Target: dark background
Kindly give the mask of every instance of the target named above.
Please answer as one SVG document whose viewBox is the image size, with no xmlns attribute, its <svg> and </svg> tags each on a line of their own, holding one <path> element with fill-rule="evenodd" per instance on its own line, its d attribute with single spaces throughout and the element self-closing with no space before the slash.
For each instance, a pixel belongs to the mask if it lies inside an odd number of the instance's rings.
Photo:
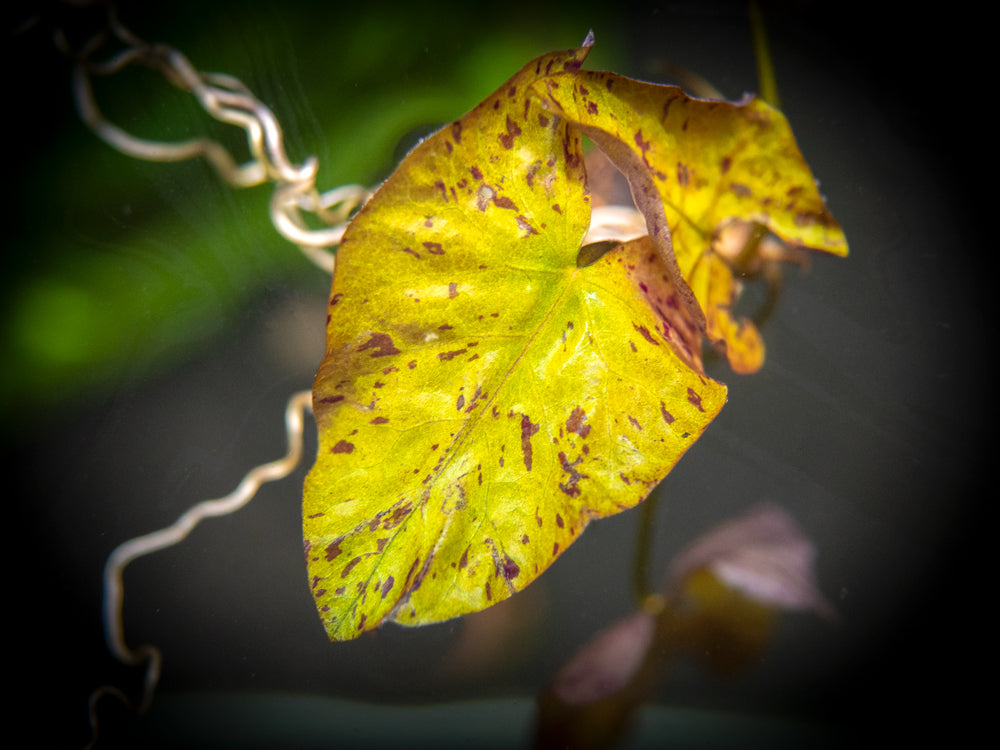
<svg viewBox="0 0 1000 750">
<path fill-rule="evenodd" d="M 807 276 L 791 271 L 776 316 L 764 330 L 769 355 L 763 372 L 746 379 L 713 369 L 730 386 L 730 403 L 658 490 L 652 568 L 659 572 L 687 541 L 759 501 L 777 501 L 795 517 L 817 545 L 820 585 L 842 615 L 838 627 L 805 615 L 784 616 L 765 658 L 747 674 L 720 681 L 693 663 L 677 665 L 658 694 L 659 706 L 809 723 L 846 740 L 913 737 L 939 727 L 960 738 L 981 717 L 979 677 L 992 678 L 986 520 L 987 420 L 993 408 L 985 361 L 992 342 L 985 301 L 995 267 L 980 179 L 990 161 L 981 20 L 953 7 L 891 15 L 867 4 L 762 3 L 784 111 L 852 250 L 848 259 L 816 258 Z M 118 542 L 170 523 L 195 501 L 228 493 L 247 469 L 283 453 L 282 413 L 287 395 L 309 386 L 322 352 L 327 280 L 274 232 L 265 215 L 269 189 L 231 190 L 201 164 L 153 165 L 121 156 L 89 134 L 72 112 L 68 65 L 50 43 L 52 23 L 77 24 L 59 4 L 23 4 L 11 14 L 5 58 L 8 188 L 2 293 L 3 435 L 7 482 L 10 645 L 19 697 L 13 725 L 28 724 L 39 746 L 78 747 L 88 740 L 86 697 L 106 681 L 136 691 L 140 676 L 115 664 L 104 648 L 100 606 L 102 565 Z M 496 613 L 411 631 L 390 626 L 349 644 L 329 644 L 311 607 L 301 552 L 299 506 L 304 468 L 265 490 L 239 515 L 207 522 L 179 547 L 136 562 L 126 572 L 125 631 L 129 644 L 155 643 L 165 652 L 163 679 L 150 715 L 136 721 L 107 701 L 100 711 L 109 746 L 159 737 L 166 746 L 224 730 L 256 726 L 249 696 L 370 701 L 374 706 L 530 697 L 595 632 L 631 610 L 630 577 L 638 511 L 596 524 L 535 584 Z M 416 133 L 459 116 L 538 53 L 575 46 L 592 27 L 598 40 L 587 66 L 660 81 L 666 60 L 695 70 L 732 99 L 757 87 L 745 3 L 588 4 L 351 8 L 308 2 L 182 3 L 121 6 L 120 16 L 141 36 L 175 44 L 201 69 L 234 73 L 277 112 L 293 159 L 320 156 L 320 187 L 382 179 Z M 100 90 L 107 110 L 121 126 L 151 137 L 173 138 L 212 127 L 182 95 L 156 88 L 153 74 L 131 73 Z M 232 712 L 194 716 L 181 710 L 189 695 L 230 697 Z M 331 746 L 360 738 L 347 713 Z M 297 747 L 316 739 L 304 725 Z"/>
</svg>

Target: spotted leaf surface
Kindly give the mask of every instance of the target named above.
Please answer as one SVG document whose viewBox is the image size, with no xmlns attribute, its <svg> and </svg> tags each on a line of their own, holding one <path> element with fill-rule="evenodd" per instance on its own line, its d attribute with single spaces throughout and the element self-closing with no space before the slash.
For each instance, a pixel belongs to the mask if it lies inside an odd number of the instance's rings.
<svg viewBox="0 0 1000 750">
<path fill-rule="evenodd" d="M 319 430 L 319 451 L 304 488 L 304 531 L 311 586 L 323 622 L 331 639 L 349 639 L 388 620 L 417 626 L 487 607 L 528 585 L 560 555 L 593 519 L 616 513 L 640 503 L 697 438 L 726 401 L 725 387 L 703 375 L 700 357 L 702 321 L 690 312 L 693 297 L 672 259 L 651 236 L 581 254 L 590 214 L 579 131 L 536 93 L 539 83 L 576 74 L 587 48 L 540 57 L 467 115 L 419 144 L 356 217 L 339 250 L 329 309 L 327 351 L 314 384 L 314 410 Z"/>
<path fill-rule="evenodd" d="M 639 82 L 608 72 L 573 71 L 556 74 L 533 83 L 533 90 L 551 111 L 572 122 L 597 143 L 628 178 L 637 205 L 661 251 L 674 256 L 681 273 L 705 312 L 707 336 L 723 350 L 738 373 L 758 370 L 764 358 L 763 343 L 754 325 L 746 320 L 736 320 L 732 311 L 736 290 L 732 269 L 712 249 L 713 236 L 732 219 L 759 222 L 789 243 L 836 255 L 847 255 L 845 235 L 827 208 L 783 114 L 757 99 L 748 98 L 738 103 L 694 99 L 678 88 Z"/>
</svg>

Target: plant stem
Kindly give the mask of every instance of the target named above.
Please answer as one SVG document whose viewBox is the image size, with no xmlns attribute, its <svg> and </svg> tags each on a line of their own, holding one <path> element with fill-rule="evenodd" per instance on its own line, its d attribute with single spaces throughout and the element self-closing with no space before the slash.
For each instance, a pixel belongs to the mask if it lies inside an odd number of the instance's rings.
<svg viewBox="0 0 1000 750">
<path fill-rule="evenodd" d="M 780 102 L 772 60 L 762 13 L 756 0 L 750 0 L 749 5 L 749 16 L 758 76 L 759 95 L 766 102 L 777 109 L 780 109 Z"/>
<path fill-rule="evenodd" d="M 657 500 L 657 492 L 649 495 L 644 502 L 640 504 L 640 517 L 633 568 L 633 592 L 640 607 L 647 598 L 651 592 L 648 572 L 653 522 Z"/>
</svg>

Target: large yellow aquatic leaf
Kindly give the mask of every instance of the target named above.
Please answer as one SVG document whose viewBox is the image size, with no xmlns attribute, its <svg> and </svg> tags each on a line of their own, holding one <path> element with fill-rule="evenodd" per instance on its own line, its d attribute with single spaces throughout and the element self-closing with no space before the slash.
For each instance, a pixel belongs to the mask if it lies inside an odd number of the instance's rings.
<svg viewBox="0 0 1000 750">
<path fill-rule="evenodd" d="M 388 620 L 420 625 L 484 608 L 529 584 L 569 546 L 590 520 L 619 512 L 640 502 L 690 447 L 725 402 L 726 388 L 703 375 L 700 356 L 702 317 L 661 238 L 643 237 L 601 252 L 579 248 L 591 217 L 578 131 L 533 93 L 532 84 L 575 72 L 586 48 L 542 57 L 528 66 L 466 116 L 419 144 L 356 217 L 340 247 L 330 301 L 326 355 L 315 381 L 313 399 L 320 436 L 318 458 L 304 485 L 304 532 L 311 585 L 322 620 L 331 639 L 349 639 Z"/>
<path fill-rule="evenodd" d="M 680 88 L 639 82 L 608 72 L 573 71 L 554 74 L 532 84 L 536 94 L 552 110 L 575 124 L 604 150 L 629 180 L 638 209 L 644 214 L 652 237 L 662 237 L 661 250 L 671 244 L 681 272 L 706 314 L 708 337 L 726 352 L 736 372 L 754 372 L 763 363 L 763 344 L 752 322 L 735 320 L 732 309 L 735 297 L 733 271 L 711 248 L 715 234 L 733 219 L 758 222 L 790 244 L 839 255 L 848 254 L 843 232 L 826 207 L 784 115 L 762 101 L 748 97 L 740 103 L 696 99 L 686 95 Z"/>
</svg>

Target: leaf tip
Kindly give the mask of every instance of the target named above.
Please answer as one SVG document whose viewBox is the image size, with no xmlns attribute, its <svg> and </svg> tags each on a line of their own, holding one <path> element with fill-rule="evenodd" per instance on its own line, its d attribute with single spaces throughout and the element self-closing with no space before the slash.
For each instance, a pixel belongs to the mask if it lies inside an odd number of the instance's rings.
<svg viewBox="0 0 1000 750">
<path fill-rule="evenodd" d="M 593 29 L 590 29 L 582 42 L 581 47 L 588 48 L 594 45 L 595 39 Z"/>
</svg>

